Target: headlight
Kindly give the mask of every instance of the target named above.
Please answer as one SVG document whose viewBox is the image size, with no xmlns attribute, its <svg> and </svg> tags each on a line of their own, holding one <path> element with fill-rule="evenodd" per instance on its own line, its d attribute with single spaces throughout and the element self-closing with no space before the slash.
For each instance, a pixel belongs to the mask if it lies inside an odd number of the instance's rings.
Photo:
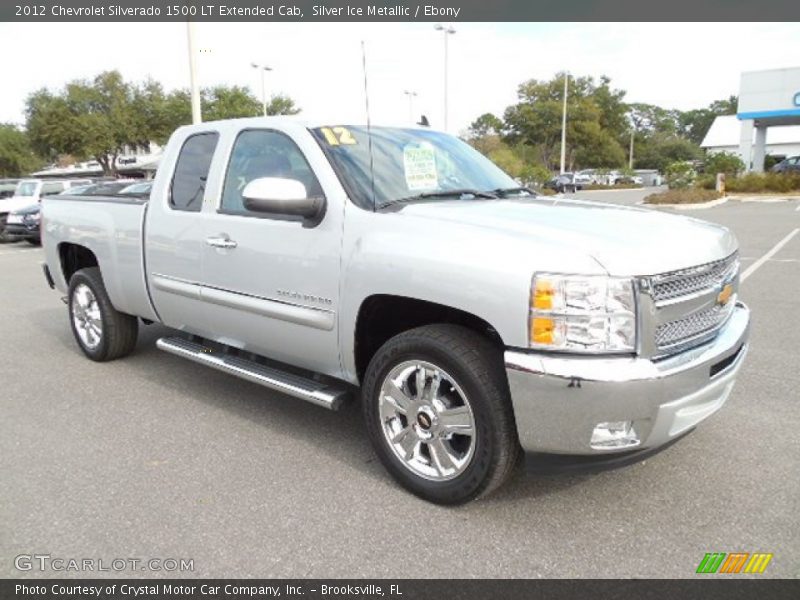
<svg viewBox="0 0 800 600">
<path fill-rule="evenodd" d="M 636 312 L 632 279 L 597 276 L 573 276 L 538 273 L 533 278 L 531 290 L 529 325 L 529 346 L 535 348 L 594 353 L 608 352 L 613 353 L 634 352 L 636 342 Z"/>
</svg>

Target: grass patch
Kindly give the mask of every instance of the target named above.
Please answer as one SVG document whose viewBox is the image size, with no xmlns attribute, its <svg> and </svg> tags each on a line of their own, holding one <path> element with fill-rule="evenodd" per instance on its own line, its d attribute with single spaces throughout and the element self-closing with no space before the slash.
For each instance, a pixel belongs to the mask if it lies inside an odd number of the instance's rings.
<svg viewBox="0 0 800 600">
<path fill-rule="evenodd" d="M 736 193 L 788 193 L 800 191 L 800 173 L 749 173 L 736 178 L 728 178 L 726 181 L 726 191 Z"/>
<path fill-rule="evenodd" d="M 695 204 L 707 202 L 718 199 L 722 196 L 714 190 L 709 190 L 697 188 L 688 188 L 686 189 L 675 189 L 649 195 L 644 199 L 644 203 L 649 204 Z"/>
</svg>

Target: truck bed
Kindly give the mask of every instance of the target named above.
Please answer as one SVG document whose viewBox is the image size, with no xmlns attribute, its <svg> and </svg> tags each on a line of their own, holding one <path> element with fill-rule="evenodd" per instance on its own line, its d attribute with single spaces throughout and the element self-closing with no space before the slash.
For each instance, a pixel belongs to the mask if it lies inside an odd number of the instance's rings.
<svg viewBox="0 0 800 600">
<path fill-rule="evenodd" d="M 97 258 L 108 294 L 114 305 L 119 311 L 153 320 L 158 320 L 150 301 L 145 278 L 143 243 L 144 225 L 148 202 L 147 198 L 111 196 L 77 196 L 62 195 L 43 199 L 41 232 L 48 265 L 60 265 L 60 252 L 63 244 L 75 244 L 89 248 Z M 62 271 L 52 268 L 52 275 L 57 288 L 66 294 L 68 284 Z"/>
</svg>

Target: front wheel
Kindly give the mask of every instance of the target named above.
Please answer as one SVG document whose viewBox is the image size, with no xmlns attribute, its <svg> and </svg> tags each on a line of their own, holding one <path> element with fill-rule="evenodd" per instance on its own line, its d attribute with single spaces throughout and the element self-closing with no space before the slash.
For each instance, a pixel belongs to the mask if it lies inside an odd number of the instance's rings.
<svg viewBox="0 0 800 600">
<path fill-rule="evenodd" d="M 408 331 L 389 340 L 374 356 L 368 368 L 363 388 L 363 409 L 372 444 L 382 463 L 398 482 L 413 493 L 429 501 L 441 504 L 460 504 L 489 493 L 508 479 L 518 461 L 520 450 L 502 360 L 502 352 L 482 336 L 465 328 L 452 325 L 431 325 Z"/>
<path fill-rule="evenodd" d="M 70 278 L 68 295 L 69 301 L 70 324 L 77 343 L 86 356 L 94 361 L 103 362 L 122 357 L 133 351 L 137 340 L 138 324 L 136 317 L 117 311 L 113 306 L 105 289 L 100 271 L 96 266 L 79 270 Z"/>
</svg>

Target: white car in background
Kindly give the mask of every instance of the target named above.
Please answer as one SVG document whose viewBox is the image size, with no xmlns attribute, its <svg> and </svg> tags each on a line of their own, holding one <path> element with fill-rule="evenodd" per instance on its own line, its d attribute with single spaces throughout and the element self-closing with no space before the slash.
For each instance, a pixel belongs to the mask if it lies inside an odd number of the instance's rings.
<svg viewBox="0 0 800 600">
<path fill-rule="evenodd" d="M 7 234 L 6 229 L 6 223 L 10 213 L 26 208 L 31 205 L 40 202 L 43 196 L 56 195 L 80 185 L 91 183 L 89 179 L 62 180 L 24 179 L 18 182 L 13 196 L 0 199 L 0 243 L 15 241 L 14 237 Z"/>
</svg>

